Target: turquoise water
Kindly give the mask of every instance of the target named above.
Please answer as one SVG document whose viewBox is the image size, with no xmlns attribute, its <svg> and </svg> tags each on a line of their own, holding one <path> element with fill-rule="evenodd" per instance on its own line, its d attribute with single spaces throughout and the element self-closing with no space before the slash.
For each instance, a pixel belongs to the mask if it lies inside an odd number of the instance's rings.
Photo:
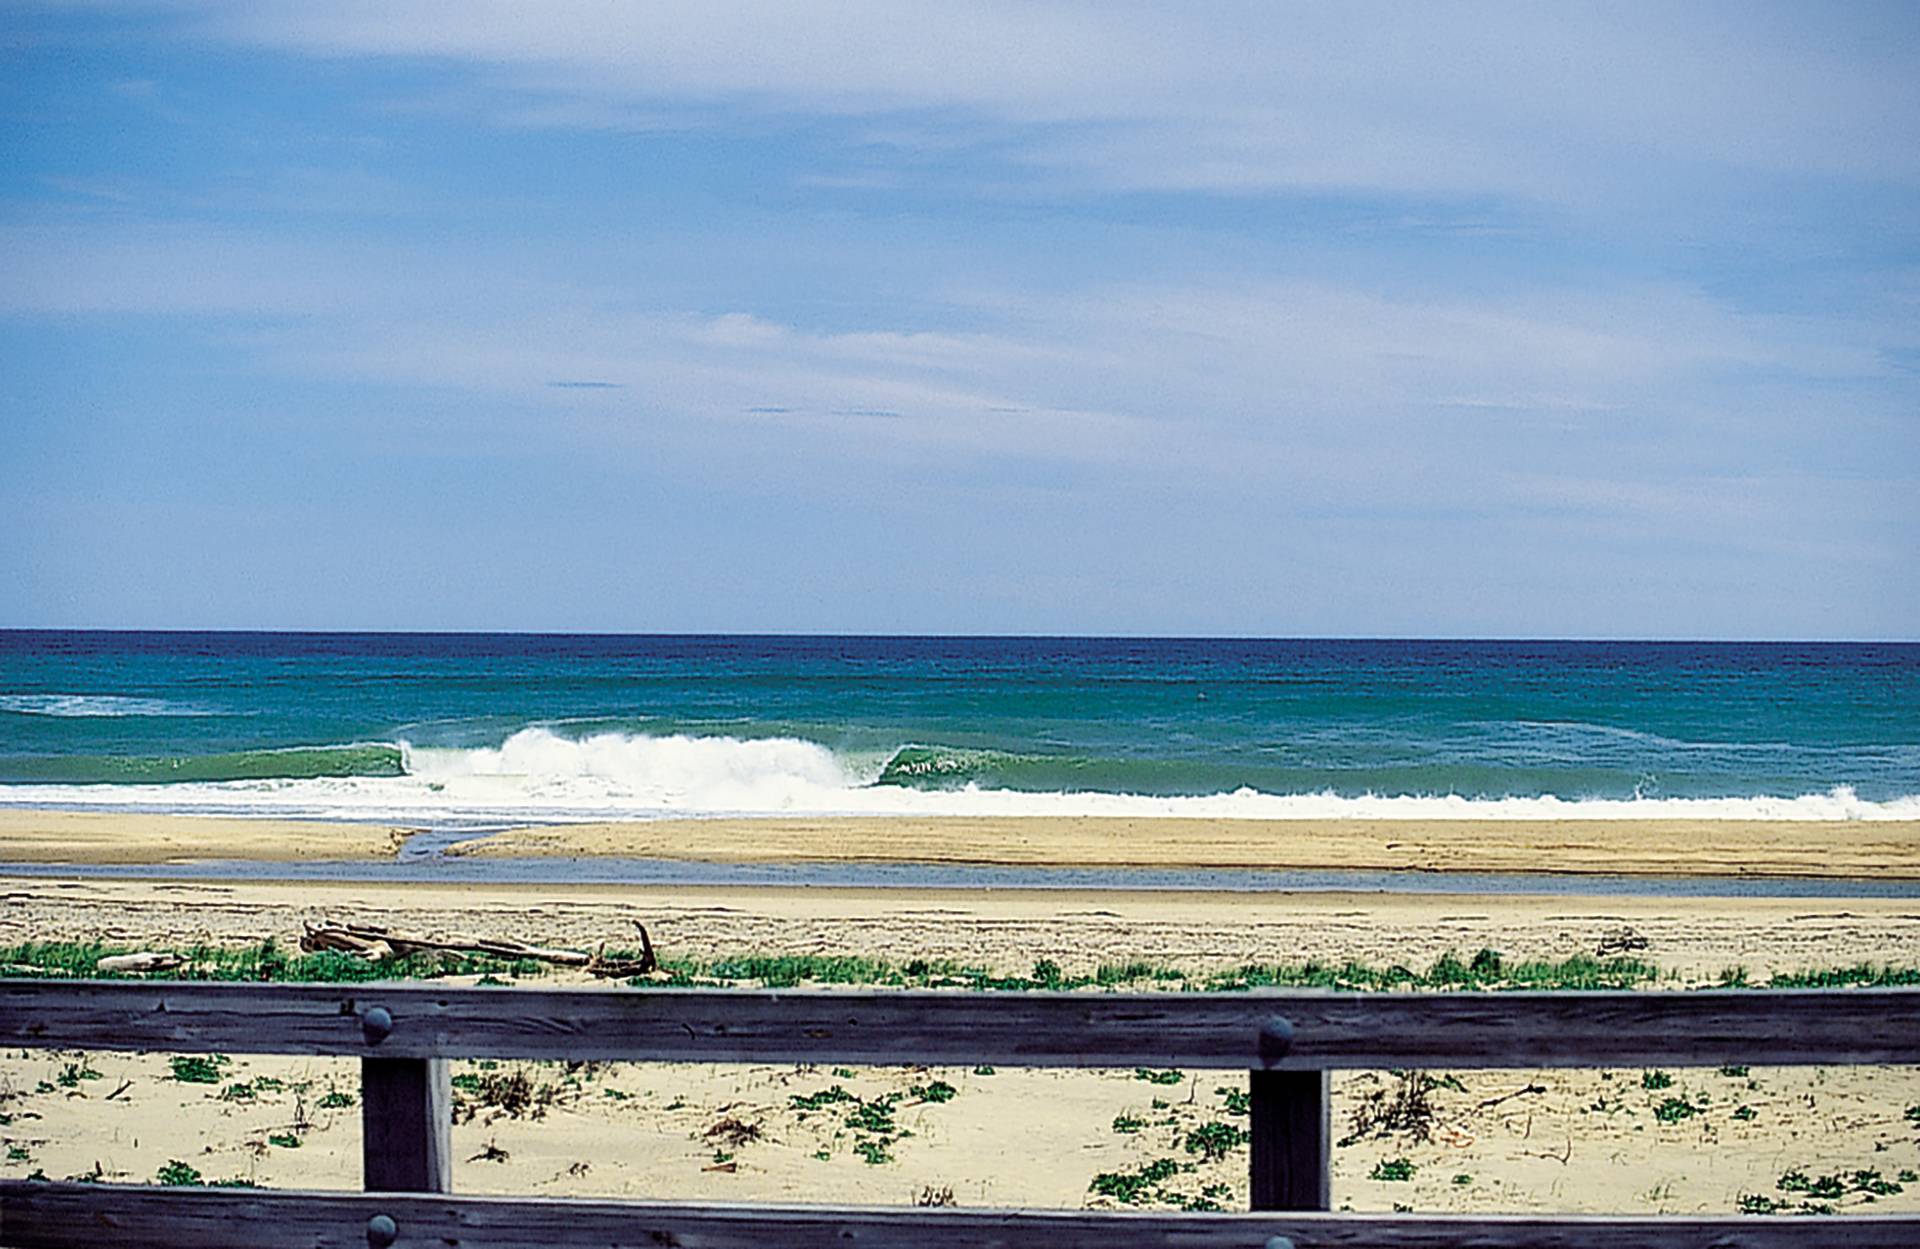
<svg viewBox="0 0 1920 1249">
<path fill-rule="evenodd" d="M 1722 814 L 1775 818 L 1920 816 L 1920 644 L 1814 644 L 209 634 L 0 631 L 0 802 L 444 820 L 783 812 L 881 812 L 1319 815 L 1514 814 Z"/>
</svg>

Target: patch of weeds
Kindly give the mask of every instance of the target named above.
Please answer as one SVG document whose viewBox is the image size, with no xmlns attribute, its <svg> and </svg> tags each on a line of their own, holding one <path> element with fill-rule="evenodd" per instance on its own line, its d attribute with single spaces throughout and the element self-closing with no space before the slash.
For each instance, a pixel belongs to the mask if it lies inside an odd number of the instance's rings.
<svg viewBox="0 0 1920 1249">
<path fill-rule="evenodd" d="M 1844 1196 L 1849 1186 L 1837 1175 L 1823 1175 L 1817 1178 L 1809 1178 L 1804 1172 L 1794 1169 L 1783 1174 L 1775 1184 L 1779 1191 L 1804 1194 L 1809 1198 L 1830 1200 Z"/>
<path fill-rule="evenodd" d="M 301 1147 L 302 1141 L 298 1136 L 291 1133 L 276 1133 L 268 1135 L 267 1140 L 270 1145 L 286 1149 L 296 1149 Z"/>
<path fill-rule="evenodd" d="M 6 1157 L 8 1162 L 27 1162 L 32 1159 L 28 1148 L 15 1144 L 7 1144 L 6 1149 Z"/>
<path fill-rule="evenodd" d="M 335 1089 L 331 1089 L 319 1098 L 316 1104 L 321 1109 L 341 1109 L 353 1106 L 355 1102 L 354 1096 L 345 1092 Z"/>
<path fill-rule="evenodd" d="M 1157 1187 L 1180 1173 L 1179 1164 L 1172 1158 L 1159 1158 L 1151 1161 L 1134 1171 L 1096 1174 L 1090 1184 L 1089 1192 L 1128 1205 L 1137 1205 L 1150 1196 L 1156 1195 Z"/>
<path fill-rule="evenodd" d="M 220 1095 L 221 1100 L 240 1102 L 250 1102 L 257 1099 L 257 1090 L 252 1082 L 240 1081 L 228 1085 L 221 1090 Z"/>
<path fill-rule="evenodd" d="M 1902 987 L 1920 985 L 1920 968 L 1900 968 L 1859 964 L 1848 967 L 1784 973 L 1773 976 L 1767 987 L 1779 988 Z"/>
<path fill-rule="evenodd" d="M 156 1183 L 167 1186 L 195 1186 L 204 1184 L 201 1172 L 185 1162 L 175 1159 L 162 1166 L 156 1173 Z"/>
<path fill-rule="evenodd" d="M 736 1149 L 749 1142 L 762 1139 L 762 1128 L 759 1122 L 746 1122 L 736 1117 L 726 1116 L 717 1121 L 704 1132 L 704 1138 L 711 1141 L 717 1140 L 731 1149 Z M 716 1163 L 730 1160 L 730 1154 L 728 1159 L 715 1158 Z"/>
<path fill-rule="evenodd" d="M 1040 985 L 1050 988 L 1059 987 L 1063 980 L 1063 971 L 1058 963 L 1050 959 L 1040 959 L 1033 965 L 1032 979 Z"/>
<path fill-rule="evenodd" d="M 1736 1120 L 1745 1121 L 1751 1121 L 1757 1117 L 1757 1113 L 1751 1106 L 1742 1104 L 1734 1110 L 1731 1117 Z"/>
<path fill-rule="evenodd" d="M 88 1060 L 83 1059 L 81 1062 L 65 1064 L 56 1081 L 59 1086 L 65 1088 L 76 1088 L 80 1082 L 103 1079 L 102 1073 L 92 1068 Z"/>
<path fill-rule="evenodd" d="M 936 1080 L 926 1085 L 914 1085 L 909 1087 L 909 1094 L 920 1102 L 938 1104 L 952 1100 L 957 1094 L 957 1089 L 952 1085 L 942 1080 Z"/>
<path fill-rule="evenodd" d="M 842 1079 L 850 1079 L 855 1078 L 855 1073 L 852 1069 L 844 1067 L 837 1067 L 832 1069 L 831 1073 L 834 1077 Z"/>
<path fill-rule="evenodd" d="M 631 1100 L 632 1095 L 622 1090 L 609 1086 L 603 1088 L 602 1093 L 605 1098 L 617 1101 Z"/>
<path fill-rule="evenodd" d="M 1451 1183 L 1456 1186 L 1469 1186 L 1473 1184 L 1474 1178 L 1470 1173 L 1457 1173 L 1451 1178 Z"/>
<path fill-rule="evenodd" d="M 171 1078 L 182 1083 L 217 1084 L 222 1080 L 221 1068 L 231 1061 L 225 1055 L 214 1055 L 208 1056 L 193 1055 L 189 1056 L 175 1056 L 170 1059 Z"/>
<path fill-rule="evenodd" d="M 1432 1090 L 1443 1086 L 1441 1081 L 1421 1071 L 1393 1072 L 1394 1081 L 1389 1087 L 1371 1089 L 1360 1097 L 1351 1112 L 1348 1135 L 1338 1143 L 1344 1147 L 1369 1138 L 1403 1134 L 1422 1144 L 1431 1138 L 1435 1112 L 1430 1099 Z"/>
<path fill-rule="evenodd" d="M 1148 1125 L 1146 1120 L 1123 1113 L 1115 1117 L 1111 1125 L 1112 1131 L 1118 1134 L 1136 1134 Z"/>
<path fill-rule="evenodd" d="M 993 1076 L 997 1074 L 996 1069 L 990 1065 L 979 1065 L 974 1068 L 972 1073 L 976 1076 Z"/>
<path fill-rule="evenodd" d="M 246 1177 L 233 1177 L 231 1178 L 209 1181 L 208 1186 L 214 1188 L 239 1189 L 250 1189 L 260 1187 L 253 1179 Z"/>
<path fill-rule="evenodd" d="M 1244 1089 L 1223 1086 L 1215 1088 L 1215 1093 L 1225 1099 L 1225 1112 L 1231 1115 L 1244 1116 L 1250 1114 L 1250 1093 Z"/>
<path fill-rule="evenodd" d="M 463 1095 L 456 1098 L 455 1121 L 470 1122 L 483 1110 L 490 1110 L 514 1119 L 526 1118 L 543 1119 L 547 1109 L 557 1102 L 560 1096 L 559 1086 L 551 1082 L 535 1083 L 525 1070 L 485 1071 L 465 1081 L 455 1076 L 455 1086 Z"/>
<path fill-rule="evenodd" d="M 881 1139 L 861 1139 L 856 1141 L 853 1147 L 854 1152 L 858 1154 L 870 1165 L 881 1165 L 895 1160 L 889 1151 L 890 1141 Z"/>
<path fill-rule="evenodd" d="M 831 1151 L 822 1149 L 815 1152 L 813 1156 L 816 1160 L 823 1161 L 830 1161 L 831 1157 Z"/>
<path fill-rule="evenodd" d="M 1719 1068 L 1719 1075 L 1728 1078 L 1747 1078 L 1749 1074 L 1749 1068 L 1745 1066 L 1726 1065 Z"/>
<path fill-rule="evenodd" d="M 1649 1070 L 1642 1073 L 1641 1082 L 1642 1088 L 1649 1091 L 1656 1091 L 1666 1089 L 1673 1085 L 1673 1078 L 1669 1073 L 1661 1070 Z"/>
<path fill-rule="evenodd" d="M 943 1186 L 937 1189 L 927 1184 L 916 1197 L 914 1203 L 918 1208 L 943 1208 L 956 1206 L 957 1202 L 951 1186 Z"/>
<path fill-rule="evenodd" d="M 1659 1122 L 1669 1124 L 1679 1122 L 1700 1113 L 1692 1103 L 1678 1097 L 1668 1097 L 1654 1108 L 1654 1116 Z"/>
<path fill-rule="evenodd" d="M 1402 1157 L 1388 1160 L 1382 1160 L 1376 1164 L 1369 1176 L 1371 1180 L 1389 1182 L 1410 1182 L 1418 1168 L 1409 1160 Z"/>
<path fill-rule="evenodd" d="M 817 1110 L 831 1104 L 857 1100 L 841 1086 L 837 1084 L 825 1090 L 806 1095 L 790 1095 L 790 1103 L 794 1109 L 802 1111 Z"/>
<path fill-rule="evenodd" d="M 1134 1079 L 1162 1086 L 1177 1085 L 1185 1079 L 1183 1071 L 1172 1069 L 1157 1071 L 1145 1068 L 1135 1068 Z"/>
<path fill-rule="evenodd" d="M 1738 1197 L 1737 1208 L 1740 1213 L 1751 1215 L 1770 1215 L 1776 1213 L 1781 1205 L 1768 1195 L 1744 1193 Z"/>
<path fill-rule="evenodd" d="M 1187 1152 L 1200 1154 L 1206 1161 L 1217 1161 L 1225 1157 L 1234 1149 L 1250 1142 L 1250 1133 L 1244 1128 L 1222 1121 L 1213 1121 L 1201 1125 L 1187 1134 L 1184 1145 Z"/>
<path fill-rule="evenodd" d="M 1897 1173 L 1896 1178 L 1899 1182 L 1905 1184 L 1920 1183 L 1920 1174 L 1911 1169 L 1902 1169 Z"/>
</svg>

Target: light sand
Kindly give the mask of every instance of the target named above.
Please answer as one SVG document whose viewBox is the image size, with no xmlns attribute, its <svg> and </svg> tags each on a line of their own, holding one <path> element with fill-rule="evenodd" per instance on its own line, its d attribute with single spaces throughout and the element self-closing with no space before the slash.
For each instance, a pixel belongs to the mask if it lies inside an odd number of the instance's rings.
<svg viewBox="0 0 1920 1249">
<path fill-rule="evenodd" d="M 1895 879 L 1920 879 L 1920 821 L 1827 822 L 1672 820 L 1572 821 L 1274 821 L 1023 817 L 1006 819 L 835 817 L 684 820 L 526 827 L 459 844 L 450 854 L 479 857 L 611 856 L 724 863 L 964 864 L 1036 867 L 1332 870 Z M 0 863 L 161 864 L 216 859 L 252 861 L 359 860 L 391 857 L 411 830 L 388 826 L 307 821 L 0 809 Z"/>
<path fill-rule="evenodd" d="M 1245 1089 L 1244 1075 L 1194 1071 L 1163 1087 L 1123 1072 L 611 1064 L 583 1067 L 455 1063 L 456 1079 L 525 1072 L 557 1098 L 538 1120 L 482 1109 L 453 1128 L 456 1192 L 623 1196 L 687 1200 L 818 1201 L 905 1204 L 946 1189 L 962 1207 L 1111 1205 L 1088 1191 L 1097 1173 L 1133 1171 L 1161 1157 L 1194 1166 L 1163 1185 L 1168 1195 L 1198 1197 L 1210 1189 L 1227 1209 L 1247 1207 L 1247 1146 L 1210 1161 L 1184 1147 L 1193 1129 L 1208 1122 L 1245 1127 L 1219 1089 Z M 1671 1087 L 1646 1089 L 1643 1072 L 1452 1072 L 1460 1087 L 1434 1089 L 1431 1138 L 1376 1136 L 1333 1149 L 1334 1204 L 1355 1209 L 1731 1213 L 1743 1193 L 1783 1198 L 1778 1177 L 1795 1168 L 1811 1176 L 1874 1169 L 1888 1182 L 1920 1166 L 1920 1143 L 1899 1109 L 1920 1100 L 1920 1071 L 1913 1069 L 1756 1069 L 1736 1075 L 1710 1070 L 1671 1071 Z M 277 1187 L 357 1188 L 360 1133 L 358 1104 L 328 1105 L 327 1095 L 358 1093 L 352 1061 L 235 1056 L 214 1086 L 176 1082 L 161 1056 L 33 1054 L 0 1056 L 0 1133 L 9 1148 L 0 1177 L 99 1175 L 115 1182 L 150 1182 L 171 1159 L 187 1163 L 210 1181 L 242 1178 Z M 857 1152 L 844 1101 L 803 1115 L 791 1099 L 838 1087 L 864 1100 L 900 1093 L 893 1119 L 912 1134 L 889 1144 L 890 1160 L 870 1165 Z M 1381 1073 L 1337 1073 L 1334 1084 L 1334 1130 L 1344 1136 L 1365 1096 L 1390 1082 Z M 1869 1205 L 1854 1192 L 1840 1206 L 1886 1213 L 1920 1210 L 1920 1182 Z M 1404 1158 L 1415 1166 L 1411 1181 L 1369 1179 L 1380 1161 Z M 1696 1107 L 1693 1115 L 1669 1124 L 1653 1112 L 1670 1097 Z M 931 1104 L 912 1093 L 941 1079 L 958 1090 L 952 1100 Z M 759 1134 L 739 1144 L 710 1132 L 730 1119 Z M 1121 1116 L 1140 1121 L 1136 1132 L 1116 1132 Z M 221 1096 L 239 1084 L 251 1097 Z"/>
<path fill-rule="evenodd" d="M 1421 966 L 1440 953 L 1493 946 L 1513 957 L 1565 957 L 1628 927 L 1649 941 L 1641 955 L 1692 980 L 1742 962 L 1760 976 L 1785 968 L 1920 960 L 1920 904 L 1877 900 L 1565 898 L 911 890 L 550 887 L 14 878 L 0 882 L 0 939 L 104 937 L 120 944 L 292 940 L 303 917 L 357 918 L 439 931 L 480 931 L 562 944 L 625 939 L 630 919 L 645 920 L 669 956 L 765 952 L 956 958 L 1018 971 L 1047 956 L 1074 970 L 1139 957 L 1197 970 L 1232 962 L 1316 957 Z M 948 1189 L 962 1206 L 1103 1204 L 1089 1189 L 1095 1177 L 1168 1158 L 1195 1166 L 1163 1186 L 1166 1201 L 1210 1194 L 1230 1209 L 1247 1202 L 1245 1145 L 1212 1162 L 1186 1150 L 1192 1131 L 1206 1122 L 1245 1126 L 1219 1090 L 1244 1086 L 1235 1073 L 1188 1073 L 1164 1087 L 1123 1072 L 620 1064 L 584 1066 L 456 1063 L 456 1074 L 474 1078 L 524 1072 L 555 1099 L 536 1120 L 481 1107 L 454 1128 L 457 1189 L 468 1192 L 903 1203 Z M 1920 1101 L 1920 1069 L 1675 1070 L 1669 1088 L 1640 1071 L 1454 1072 L 1460 1086 L 1432 1089 L 1432 1135 L 1367 1137 L 1334 1150 L 1335 1203 L 1357 1209 L 1731 1212 L 1744 1193 L 1786 1200 L 1776 1183 L 1790 1169 L 1816 1176 L 1870 1170 L 1904 1189 L 1866 1207 L 1878 1211 L 1920 1209 L 1920 1186 L 1897 1177 L 1920 1166 L 1920 1133 L 1903 1112 Z M 358 1108 L 326 1096 L 357 1090 L 352 1062 L 235 1056 L 215 1087 L 176 1082 L 164 1057 L 13 1052 L 0 1056 L 0 1175 L 86 1175 L 140 1183 L 176 1158 L 212 1179 L 246 1178 L 274 1186 L 353 1188 L 357 1182 Z M 841 1102 L 804 1115 L 791 1099 L 837 1086 L 868 1101 L 900 1093 L 889 1161 L 865 1162 Z M 1377 1072 L 1335 1076 L 1335 1128 L 1344 1137 L 1367 1096 L 1389 1082 Z M 1405 1158 L 1415 1166 L 1410 1182 L 1369 1178 L 1380 1161 Z M 709 1133 L 731 1119 L 758 1133 L 739 1145 Z M 937 1079 L 959 1090 L 942 1104 L 912 1093 Z M 1694 1112 L 1667 1123 L 1654 1112 L 1674 1097 Z"/>
<path fill-rule="evenodd" d="M 723 819 L 547 826 L 513 830 L 456 847 L 453 853 L 476 856 L 609 856 L 739 863 L 899 863 L 1095 867 L 1404 870 L 1456 872 L 1920 879 L 1920 821 L 1836 822 L 1669 820 L 1572 821 L 1434 820 L 1280 821 L 1026 817 L 1002 819 L 838 817 L 826 819 Z"/>
<path fill-rule="evenodd" d="M 1647 942 L 1638 955 L 1689 981 L 1711 980 L 1738 964 L 1757 977 L 1812 967 L 1920 963 L 1920 899 L 1703 898 L 1311 893 L 1273 894 L 1119 891 L 585 886 L 0 878 L 0 941 L 104 939 L 117 942 L 245 944 L 271 936 L 290 945 L 305 919 L 353 920 L 438 932 L 481 932 L 548 945 L 631 944 L 631 920 L 643 921 L 664 953 L 688 958 L 767 953 L 946 959 L 1022 974 L 1046 957 L 1073 973 L 1137 959 L 1198 970 L 1255 962 L 1344 961 L 1424 967 L 1445 952 L 1466 957 L 1490 947 L 1513 959 L 1591 954 L 1625 928 Z"/>
<path fill-rule="evenodd" d="M 213 860 L 280 862 L 303 860 L 358 860 L 391 858 L 408 835 L 408 830 L 384 826 L 289 820 L 242 819 L 134 813 L 106 813 L 0 808 L 0 862 L 21 863 L 153 865 Z"/>
<path fill-rule="evenodd" d="M 1627 931 L 1647 944 L 1635 953 L 1693 984 L 1742 964 L 1759 980 L 1777 971 L 1855 963 L 1920 963 L 1920 903 L 1915 900 L 589 886 L 26 878 L 0 879 L 0 941 L 100 938 L 128 946 L 295 939 L 302 918 L 357 919 L 440 932 L 475 931 L 555 944 L 625 943 L 639 918 L 669 957 L 756 953 L 948 958 L 1014 972 L 1050 957 L 1071 972 L 1139 958 L 1196 971 L 1250 961 L 1346 960 L 1423 967 L 1442 953 L 1496 948 L 1511 958 L 1565 958 Z M 1188 1073 L 1164 1087 L 1118 1072 L 638 1065 L 586 1066 L 456 1063 L 457 1074 L 477 1078 L 523 1071 L 554 1098 L 537 1120 L 481 1107 L 453 1130 L 459 1191 L 713 1199 L 908 1202 L 948 1189 L 961 1206 L 1104 1204 L 1089 1190 L 1095 1176 L 1166 1159 L 1193 1166 L 1162 1186 L 1161 1203 L 1211 1194 L 1228 1208 L 1245 1208 L 1247 1147 L 1210 1161 L 1186 1148 L 1202 1123 L 1244 1124 L 1219 1090 L 1243 1087 L 1235 1073 Z M 1460 1086 L 1434 1089 L 1431 1137 L 1368 1137 L 1334 1150 L 1334 1203 L 1356 1209 L 1731 1212 L 1745 1193 L 1791 1202 L 1778 1178 L 1873 1171 L 1902 1189 L 1869 1205 L 1857 1190 L 1837 1204 L 1889 1212 L 1920 1208 L 1920 1135 L 1903 1112 L 1920 1104 L 1920 1069 L 1673 1071 L 1670 1087 L 1640 1071 L 1454 1072 Z M 0 1054 L 0 1174 L 148 1181 L 175 1158 L 213 1179 L 247 1178 L 277 1186 L 353 1188 L 358 1182 L 358 1106 L 328 1103 L 358 1088 L 351 1062 L 235 1056 L 215 1087 L 176 1082 L 163 1055 Z M 863 1161 L 842 1102 L 804 1114 L 791 1100 L 838 1086 L 868 1100 L 899 1093 L 889 1161 Z M 1337 1132 L 1389 1077 L 1350 1072 L 1334 1080 Z M 1049 855 L 1100 842 L 1088 830 L 1027 829 Z M 1405 1157 L 1415 1168 L 1409 1182 L 1370 1178 L 1378 1162 Z M 758 1130 L 739 1145 L 709 1133 L 729 1119 Z M 959 1091 L 937 1104 L 911 1092 L 939 1078 Z"/>
</svg>

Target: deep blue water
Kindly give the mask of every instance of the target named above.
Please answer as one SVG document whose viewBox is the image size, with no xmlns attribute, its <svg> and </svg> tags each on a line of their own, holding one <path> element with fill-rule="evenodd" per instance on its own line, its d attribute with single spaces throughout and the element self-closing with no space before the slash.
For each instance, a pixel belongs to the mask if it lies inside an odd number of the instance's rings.
<svg viewBox="0 0 1920 1249">
<path fill-rule="evenodd" d="M 1330 800 L 1387 797 L 1469 800 L 1805 800 L 1799 809 L 1755 805 L 1750 814 L 1920 814 L 1920 644 L 294 634 L 0 631 L 0 800 L 286 810 L 312 814 L 422 809 L 545 816 L 603 812 L 1028 809 L 998 791 L 1051 796 L 1048 809 L 1091 809 L 1086 794 L 1162 799 L 1231 795 L 1253 815 L 1265 797 L 1296 797 L 1297 814 L 1362 813 Z"/>
</svg>

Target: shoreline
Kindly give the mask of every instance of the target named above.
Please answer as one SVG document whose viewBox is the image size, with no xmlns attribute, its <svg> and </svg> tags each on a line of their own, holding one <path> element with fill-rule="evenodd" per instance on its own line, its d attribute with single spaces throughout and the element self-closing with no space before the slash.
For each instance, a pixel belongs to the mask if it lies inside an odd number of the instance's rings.
<svg viewBox="0 0 1920 1249">
<path fill-rule="evenodd" d="M 1588 820 L 1219 820 L 1099 817 L 846 817 L 821 818 L 751 817 L 520 826 L 443 844 L 445 860 L 615 859 L 727 865 L 838 865 L 848 867 L 1314 872 L 1726 879 L 1920 881 L 1920 821 Z M 390 824 L 0 808 L 0 863 L 143 866 L 195 863 L 397 862 L 409 841 L 442 836 Z"/>
<path fill-rule="evenodd" d="M 1096 817 L 843 817 L 830 819 L 760 817 L 522 827 L 458 843 L 445 850 L 451 858 L 609 857 L 746 864 L 904 864 L 1020 867 L 1231 869 L 1281 871 L 1442 872 L 1474 874 L 1920 879 L 1920 821 L 1824 822 L 1715 820 L 1524 821 L 1516 820 L 1221 820 Z"/>
</svg>

